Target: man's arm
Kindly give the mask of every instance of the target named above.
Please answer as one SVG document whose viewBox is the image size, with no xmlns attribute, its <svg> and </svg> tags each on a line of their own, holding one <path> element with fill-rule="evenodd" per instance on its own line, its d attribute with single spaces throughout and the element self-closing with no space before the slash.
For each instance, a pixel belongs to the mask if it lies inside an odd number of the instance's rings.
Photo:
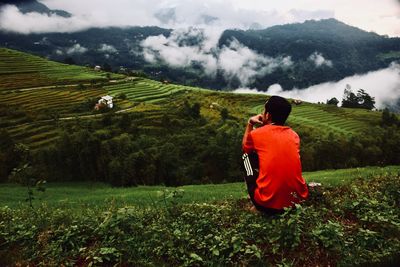
<svg viewBox="0 0 400 267">
<path fill-rule="evenodd" d="M 253 129 L 255 124 L 263 124 L 262 120 L 263 118 L 261 114 L 259 114 L 250 118 L 248 121 L 245 132 L 243 138 L 242 143 L 242 147 L 243 151 L 247 153 L 251 152 L 254 148 L 253 145 L 253 141 L 250 134 Z"/>
</svg>

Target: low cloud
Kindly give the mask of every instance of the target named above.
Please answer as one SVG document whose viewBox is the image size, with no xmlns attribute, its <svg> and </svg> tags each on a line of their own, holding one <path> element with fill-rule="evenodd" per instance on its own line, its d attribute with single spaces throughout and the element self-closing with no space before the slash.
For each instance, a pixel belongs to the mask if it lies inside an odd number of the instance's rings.
<svg viewBox="0 0 400 267">
<path fill-rule="evenodd" d="M 279 95 L 288 98 L 300 99 L 306 101 L 315 103 L 320 102 L 326 102 L 326 100 L 336 97 L 340 101 L 342 100 L 344 90 L 347 84 L 351 86 L 354 93 L 359 89 L 363 89 L 373 97 L 375 97 L 376 102 L 375 107 L 380 108 L 394 106 L 400 98 L 400 65 L 392 63 L 388 68 L 370 72 L 364 75 L 356 75 L 345 78 L 337 82 L 329 82 L 316 85 L 303 89 L 294 89 L 290 91 L 284 91 L 279 84 L 275 84 L 269 87 L 267 92 L 263 92 L 252 89 L 248 89 L 244 88 L 235 90 L 236 93 L 253 93 L 273 95 Z"/>
<path fill-rule="evenodd" d="M 0 30 L 10 32 L 16 32 L 24 34 L 58 32 L 60 33 L 73 32 L 90 28 L 93 25 L 85 19 L 74 16 L 67 18 L 53 14 L 41 14 L 36 12 L 22 13 L 15 5 L 5 5 L 0 10 Z"/>
<path fill-rule="evenodd" d="M 66 53 L 69 55 L 78 54 L 82 54 L 87 52 L 88 50 L 88 49 L 84 47 L 79 44 L 75 44 L 71 47 L 66 49 Z"/>
<path fill-rule="evenodd" d="M 242 86 L 246 86 L 252 82 L 259 76 L 263 76 L 272 72 L 279 67 L 286 68 L 290 67 L 293 63 L 289 56 L 284 56 L 273 58 L 262 55 L 250 49 L 239 42 L 235 39 L 230 42 L 230 44 L 221 48 L 217 44 L 222 31 L 207 31 L 200 29 L 190 28 L 186 30 L 181 29 L 173 31 L 168 38 L 162 35 L 149 37 L 142 42 L 143 54 L 145 60 L 152 63 L 161 62 L 173 67 L 180 68 L 191 66 L 193 64 L 199 64 L 203 69 L 205 74 L 214 77 L 220 71 L 227 82 L 238 79 Z"/>
<path fill-rule="evenodd" d="M 118 51 L 114 46 L 106 44 L 101 44 L 99 49 L 97 50 L 100 52 L 108 54 L 117 54 L 118 52 Z"/>
<path fill-rule="evenodd" d="M 322 54 L 318 52 L 314 52 L 314 53 L 310 55 L 308 59 L 314 62 L 315 66 L 318 67 L 325 65 L 331 67 L 333 66 L 332 61 L 330 60 L 325 59 Z"/>
<path fill-rule="evenodd" d="M 399 15 L 399 6 L 397 2 L 392 0 L 379 0 L 379 8 L 376 8 L 376 1 L 355 0 L 353 1 L 335 0 L 315 1 L 305 0 L 291 1 L 287 0 L 277 1 L 253 0 L 244 1 L 234 0 L 137 0 L 133 1 L 127 0 L 38 0 L 50 8 L 64 10 L 72 14 L 70 18 L 60 17 L 54 14 L 50 15 L 35 13 L 22 14 L 15 6 L 7 5 L 0 13 L 0 29 L 22 33 L 67 32 L 81 31 L 92 27 L 129 26 L 157 26 L 176 29 L 189 26 L 235 28 L 245 29 L 252 28 L 264 28 L 275 25 L 299 22 L 312 19 L 318 20 L 332 17 L 349 24 L 363 29 L 393 36 L 399 36 L 400 32 L 397 26 L 400 20 Z"/>
</svg>

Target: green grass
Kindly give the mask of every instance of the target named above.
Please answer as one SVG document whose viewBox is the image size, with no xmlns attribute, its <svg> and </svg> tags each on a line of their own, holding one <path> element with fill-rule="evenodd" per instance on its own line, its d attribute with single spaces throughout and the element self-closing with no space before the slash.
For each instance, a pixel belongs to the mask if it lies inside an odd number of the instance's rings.
<svg viewBox="0 0 400 267">
<path fill-rule="evenodd" d="M 108 92 L 112 96 L 117 96 L 121 94 L 125 94 L 128 100 L 135 102 L 141 102 L 156 103 L 165 99 L 169 98 L 174 95 L 178 93 L 182 93 L 186 90 L 190 90 L 187 87 L 178 85 L 168 84 L 163 84 L 159 82 L 151 80 L 138 78 L 134 80 L 123 83 L 108 86 L 104 87 Z"/>
<path fill-rule="evenodd" d="M 0 90 L 10 90 L 24 88 L 46 86 L 60 84 L 66 84 L 96 81 L 107 81 L 107 73 L 103 72 L 97 72 L 92 69 L 84 67 L 68 65 L 50 61 L 39 57 L 17 51 L 4 48 L 0 48 Z M 123 75 L 111 74 L 110 79 L 123 78 Z"/>
<path fill-rule="evenodd" d="M 49 205 L 75 208 L 79 208 L 83 206 L 106 206 L 113 203 L 119 206 L 129 205 L 146 206 L 151 205 L 162 206 L 164 198 L 163 195 L 166 190 L 170 192 L 177 189 L 181 189 L 184 191 L 183 198 L 179 200 L 182 203 L 198 203 L 209 202 L 228 199 L 238 199 L 246 197 L 245 183 L 212 184 L 204 185 L 191 185 L 175 188 L 171 188 L 160 186 L 143 186 L 128 188 L 113 188 L 108 185 L 100 183 L 51 183 L 46 186 L 47 188 L 45 193 L 35 192 L 35 196 L 39 199 L 35 202 L 45 202 Z M 310 172 L 302 173 L 307 182 L 319 182 L 327 186 L 336 186 L 348 183 L 357 178 L 365 178 L 400 172 L 400 166 L 389 166 L 385 167 L 371 167 Z M 27 194 L 26 188 L 18 185 L 8 184 L 0 184 L 0 206 L 4 206 L 15 207 L 27 205 L 24 200 Z"/>
</svg>

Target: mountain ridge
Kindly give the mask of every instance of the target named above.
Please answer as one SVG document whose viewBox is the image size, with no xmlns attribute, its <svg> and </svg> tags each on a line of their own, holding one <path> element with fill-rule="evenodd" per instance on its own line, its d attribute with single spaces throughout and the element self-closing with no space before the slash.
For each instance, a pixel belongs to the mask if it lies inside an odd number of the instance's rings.
<svg viewBox="0 0 400 267">
<path fill-rule="evenodd" d="M 210 51 L 200 51 L 203 58 L 211 56 L 218 64 L 222 60 L 214 53 L 228 48 L 232 53 L 239 53 L 240 48 L 247 49 L 258 57 L 263 59 L 262 64 L 270 64 L 269 61 L 277 61 L 273 68 L 264 73 L 259 71 L 263 66 L 258 66 L 243 70 L 238 65 L 232 74 L 229 69 L 225 69 L 219 65 L 212 71 L 206 69 L 206 62 L 197 62 L 197 54 L 182 54 L 184 49 L 200 50 L 207 35 L 204 30 L 198 29 L 198 36 L 190 37 L 190 31 L 178 33 L 173 29 L 167 29 L 155 26 L 146 26 L 95 28 L 69 33 L 60 33 L 22 34 L 0 31 L 0 46 L 35 54 L 60 62 L 67 62 L 90 66 L 100 65 L 106 69 L 115 71 L 126 70 L 142 71 L 151 78 L 159 80 L 170 80 L 177 83 L 219 90 L 228 90 L 240 87 L 255 88 L 264 92 L 272 84 L 279 84 L 285 90 L 296 88 L 304 88 L 324 82 L 341 80 L 346 77 L 388 67 L 391 62 L 400 60 L 400 38 L 391 38 L 362 30 L 334 19 L 310 20 L 301 23 L 278 25 L 260 30 L 251 29 L 247 30 L 229 29 L 223 31 L 215 47 Z M 188 58 L 189 63 L 181 64 L 171 64 L 169 55 L 163 58 L 159 56 L 163 51 L 157 50 L 170 48 L 169 44 L 157 44 L 156 50 L 147 50 L 142 43 L 150 37 L 164 38 L 176 48 L 175 52 Z M 189 41 L 174 43 L 171 39 L 177 34 Z M 154 62 L 149 61 L 145 56 L 145 51 L 151 51 Z M 253 75 L 244 80 L 240 76 L 246 71 L 250 71 Z M 19 1 L 25 3 L 36 3 L 41 4 L 36 1 Z M 290 67 L 280 66 L 286 61 Z M 237 42 L 237 47 L 232 47 L 232 42 Z"/>
<path fill-rule="evenodd" d="M 37 13 L 50 15 L 55 14 L 62 17 L 68 18 L 72 16 L 69 12 L 62 10 L 53 10 L 49 8 L 44 4 L 41 3 L 36 0 L 4 0 L 0 2 L 0 9 L 2 7 L 1 6 L 7 4 L 14 5 L 24 14 L 32 12 L 37 12 Z"/>
</svg>

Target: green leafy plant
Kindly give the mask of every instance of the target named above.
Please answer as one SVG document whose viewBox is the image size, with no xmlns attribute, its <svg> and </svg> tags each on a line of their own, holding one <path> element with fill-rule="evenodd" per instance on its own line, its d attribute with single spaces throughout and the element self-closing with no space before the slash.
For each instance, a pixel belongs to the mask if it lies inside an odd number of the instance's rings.
<svg viewBox="0 0 400 267">
<path fill-rule="evenodd" d="M 30 207 L 33 208 L 33 201 L 35 198 L 34 193 L 34 189 L 39 192 L 45 192 L 46 188 L 46 180 L 36 178 L 30 163 L 30 152 L 28 147 L 22 144 L 16 144 L 15 149 L 17 153 L 21 155 L 22 160 L 21 161 L 22 163 L 16 168 L 14 168 L 10 178 L 13 181 L 24 186 L 26 186 L 27 190 L 27 196 L 25 200 L 28 202 Z"/>
</svg>

